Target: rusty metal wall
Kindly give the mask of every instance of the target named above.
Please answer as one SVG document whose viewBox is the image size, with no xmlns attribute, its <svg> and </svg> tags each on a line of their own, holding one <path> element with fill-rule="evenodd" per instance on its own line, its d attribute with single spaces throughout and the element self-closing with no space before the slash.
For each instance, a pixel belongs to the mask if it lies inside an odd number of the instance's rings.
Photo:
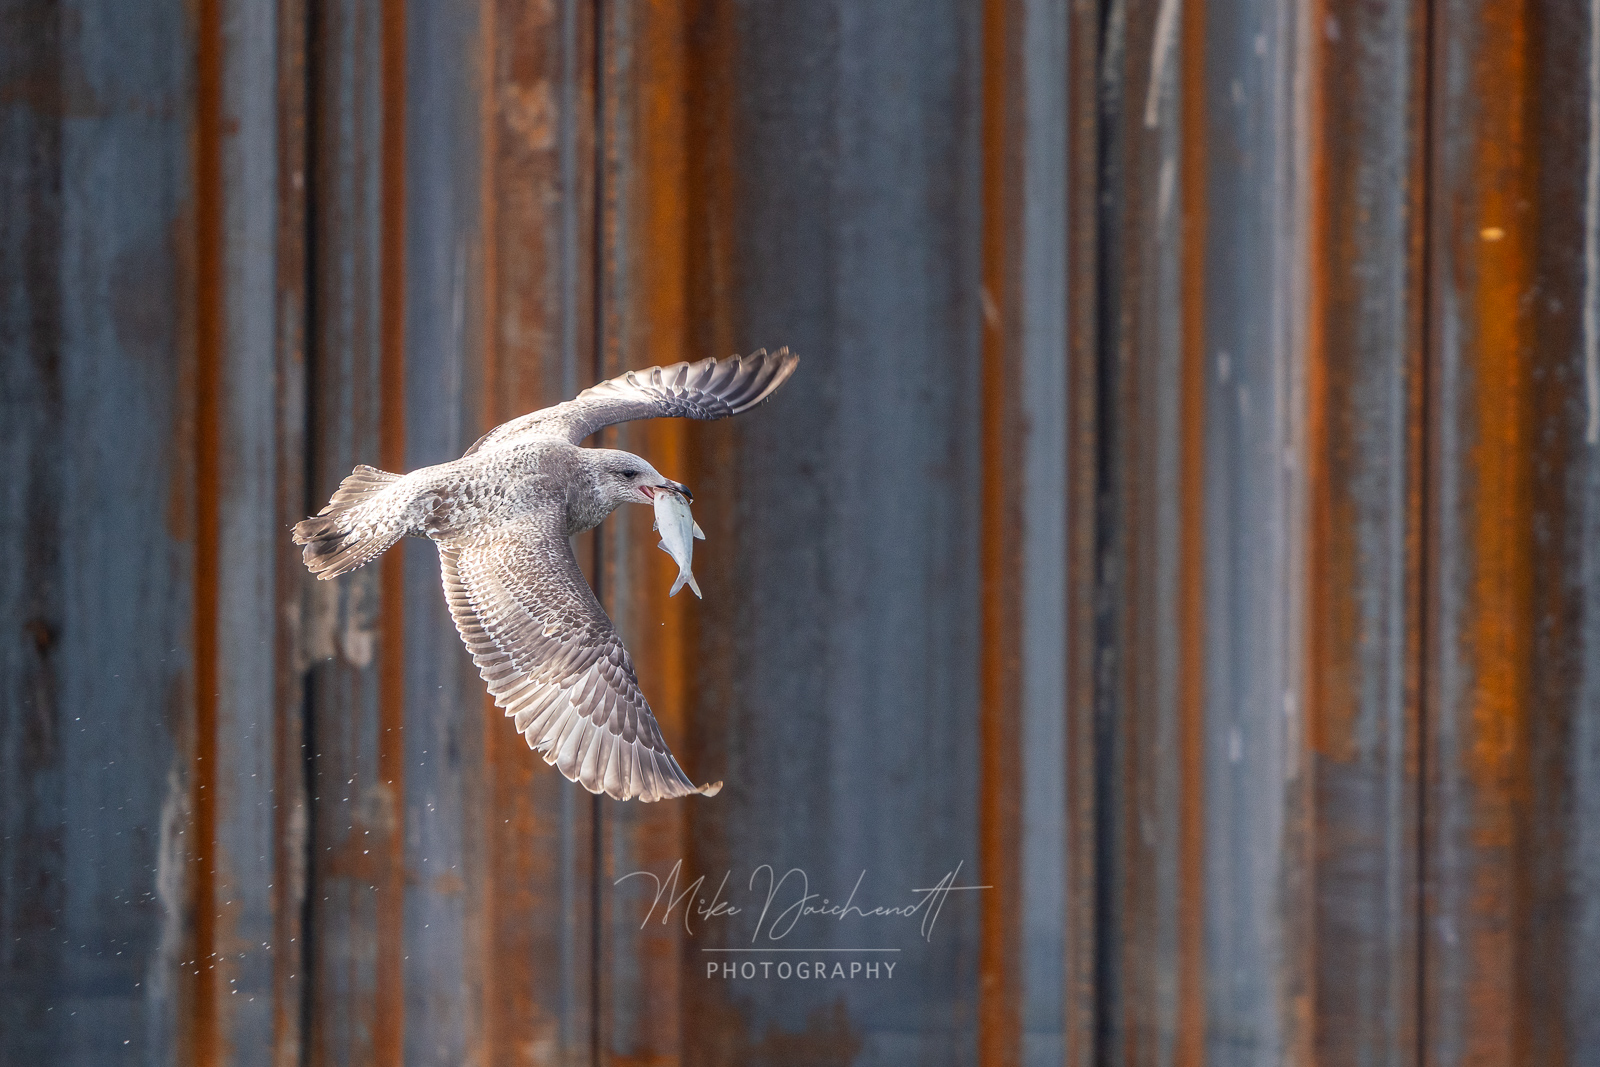
<svg viewBox="0 0 1600 1067">
<path fill-rule="evenodd" d="M 1585 1064 L 1600 1061 L 1600 628 L 1600 431 L 1600 3 L 1547 0 L 198 0 L 0 0 L 0 545 L 0 1063 L 87 1064 Z M 309 582 L 286 533 L 358 461 L 405 470 L 455 457 L 486 428 L 627 368 L 788 344 L 803 356 L 799 376 L 761 412 L 723 424 L 632 424 L 601 435 L 696 488 L 704 601 L 665 597 L 672 570 L 638 508 L 579 540 L 579 557 L 631 648 L 665 734 L 694 778 L 728 782 L 718 798 L 648 806 L 597 801 L 543 766 L 488 700 L 442 606 L 432 546 L 411 542 L 339 583 Z M 801 870 L 819 900 L 898 905 L 959 867 L 932 936 L 914 920 L 805 920 L 788 941 L 760 939 L 761 865 Z M 791 946 L 840 962 L 897 962 L 892 980 L 726 978 L 726 962 L 777 962 Z M 677 865 L 685 898 L 665 920 L 655 884 Z"/>
</svg>

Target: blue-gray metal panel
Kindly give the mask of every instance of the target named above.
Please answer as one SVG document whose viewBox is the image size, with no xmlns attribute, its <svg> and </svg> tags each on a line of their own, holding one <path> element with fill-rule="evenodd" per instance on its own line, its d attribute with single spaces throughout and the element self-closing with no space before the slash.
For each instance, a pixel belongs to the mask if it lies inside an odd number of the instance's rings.
<svg viewBox="0 0 1600 1067">
<path fill-rule="evenodd" d="M 310 1062 L 334 1064 L 369 1062 L 383 1042 L 394 1039 L 379 1023 L 380 986 L 401 979 L 378 971 L 383 909 L 400 905 L 383 897 L 393 836 L 401 831 L 403 802 L 379 776 L 380 748 L 401 740 L 382 736 L 380 700 L 382 625 L 396 606 L 382 601 L 383 560 L 332 582 L 307 582 L 312 814 L 310 893 L 311 1010 L 307 1038 Z M 311 510 L 318 509 L 357 462 L 381 466 L 383 389 L 380 363 L 381 147 L 382 115 L 380 0 L 337 0 L 315 7 L 311 108 L 312 292 L 309 349 Z"/>
<path fill-rule="evenodd" d="M 1315 960 L 1315 1048 L 1319 1063 L 1414 1064 L 1417 1055 L 1418 895 L 1420 704 L 1418 694 L 1421 466 L 1422 231 L 1425 13 L 1421 4 L 1330 3 L 1320 38 L 1319 122 L 1323 179 L 1312 214 L 1318 229 L 1310 268 L 1320 276 L 1308 361 L 1323 386 L 1308 402 L 1319 411 L 1307 446 L 1313 491 L 1308 622 L 1314 633 L 1310 664 L 1316 854 L 1315 923 L 1308 948 Z"/>
<path fill-rule="evenodd" d="M 481 1056 L 486 940 L 483 929 L 487 820 L 493 817 L 482 772 L 484 728 L 507 728 L 485 718 L 483 683 L 463 647 L 442 597 L 437 550 L 429 542 L 405 542 L 405 821 L 407 882 L 404 933 L 406 1063 L 456 1064 Z M 480 3 L 412 5 L 408 18 L 406 192 L 406 471 L 455 459 L 482 433 L 482 244 L 479 230 L 481 145 Z"/>
<path fill-rule="evenodd" d="M 1592 960 L 1594 854 L 1580 827 L 1593 822 L 1593 741 L 1592 660 L 1584 657 L 1595 588 L 1591 542 L 1597 407 L 1594 353 L 1596 229 L 1594 13 L 1581 5 L 1452 0 L 1435 13 L 1430 236 L 1429 508 L 1426 736 L 1424 969 L 1425 1063 L 1447 1065 L 1482 1062 L 1585 1063 L 1595 1059 L 1594 1017 L 1600 996 Z"/>
<path fill-rule="evenodd" d="M 740 4 L 712 33 L 728 35 L 730 69 L 717 72 L 739 86 L 728 123 L 731 199 L 715 218 L 732 245 L 726 262 L 712 261 L 705 314 L 721 316 L 737 350 L 788 343 L 802 357 L 799 373 L 769 406 L 729 423 L 694 428 L 697 502 L 708 537 L 702 581 L 693 677 L 698 767 L 727 783 L 723 795 L 693 811 L 693 870 L 743 887 L 758 864 L 805 868 L 812 891 L 838 902 L 864 872 L 861 899 L 902 900 L 959 866 L 962 885 L 978 884 L 977 795 L 979 259 L 979 12 L 956 4 Z M 893 981 L 816 983 L 713 980 L 692 969 L 685 985 L 690 1015 L 708 1028 L 687 1034 L 686 1058 L 706 1064 L 803 1055 L 812 1063 L 965 1063 L 975 1058 L 978 898 L 976 892 L 954 894 L 927 943 L 905 922 L 804 925 L 790 940 L 801 947 L 902 947 Z M 746 944 L 750 923 L 695 938 L 689 966 L 703 963 L 698 949 Z"/>
<path fill-rule="evenodd" d="M 1100 361 L 1100 585 L 1095 606 L 1103 614 L 1096 649 L 1099 854 L 1098 1054 L 1119 1063 L 1170 1063 L 1175 1057 L 1184 981 L 1180 916 L 1195 873 L 1184 868 L 1184 807 L 1196 803 L 1182 737 L 1186 679 L 1180 668 L 1185 606 L 1182 544 L 1191 536 L 1180 483 L 1186 462 L 1182 314 L 1186 293 L 1180 273 L 1183 211 L 1179 188 L 1179 155 L 1190 130 L 1182 128 L 1178 8 L 1170 3 L 1117 5 L 1108 20 L 1103 56 L 1101 160 Z"/>
<path fill-rule="evenodd" d="M 1302 503 L 1304 464 L 1301 448 L 1304 267 L 1300 199 L 1304 192 L 1300 83 L 1305 14 L 1292 2 L 1254 1 L 1228 7 L 1210 6 L 1206 40 L 1209 181 L 1206 271 L 1206 347 L 1208 358 L 1206 568 L 1206 946 L 1208 1054 L 1223 1063 L 1275 1065 L 1304 1056 L 1303 1011 L 1295 1005 L 1309 992 L 1304 957 L 1296 951 L 1310 902 L 1302 898 L 1309 854 L 1304 849 L 1306 736 L 1302 722 Z"/>
<path fill-rule="evenodd" d="M 226 4 L 222 13 L 222 262 L 223 352 L 202 355 L 220 361 L 218 485 L 200 489 L 218 494 L 219 528 L 216 619 L 215 838 L 196 851 L 197 861 L 213 865 L 212 899 L 195 902 L 215 911 L 213 992 L 219 1046 L 232 1063 L 273 1063 L 276 850 L 275 789 L 278 642 L 272 639 L 281 615 L 276 593 L 281 527 L 278 494 L 277 237 L 277 26 L 273 5 Z"/>
<path fill-rule="evenodd" d="M 1039 0 L 1022 4 L 1022 247 L 1020 251 L 1020 413 L 1025 425 L 1021 482 L 1032 490 L 1023 513 L 1020 568 L 1024 576 L 1021 616 L 1022 782 L 1021 816 L 1022 1002 L 1022 1061 L 1031 1067 L 1060 1064 L 1065 1060 L 1067 865 L 1067 681 L 1066 677 L 1067 451 L 1067 51 L 1068 21 L 1065 5 Z"/>
<path fill-rule="evenodd" d="M 191 24 L 181 3 L 11 5 L 4 23 L 19 33 L 7 50 L 5 124 L 8 180 L 28 183 L 6 197 L 6 464 L 21 473 L 4 513 L 6 552 L 4 774 L 4 989 L 11 1023 L 0 1036 L 0 1057 L 59 1063 L 168 1062 L 181 1046 L 187 967 L 186 829 L 191 735 L 189 401 L 182 386 L 193 367 L 186 336 L 191 145 Z"/>
</svg>

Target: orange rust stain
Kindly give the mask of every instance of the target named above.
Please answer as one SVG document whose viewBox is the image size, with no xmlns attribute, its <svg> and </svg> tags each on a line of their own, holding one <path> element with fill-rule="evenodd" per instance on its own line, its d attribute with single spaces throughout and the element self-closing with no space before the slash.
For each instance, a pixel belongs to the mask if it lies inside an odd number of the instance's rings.
<svg viewBox="0 0 1600 1067">
<path fill-rule="evenodd" d="M 389 792 L 396 814 L 384 844 L 384 867 L 376 873 L 377 911 L 373 1052 L 377 1064 L 399 1066 L 403 1060 L 404 996 L 403 972 L 404 852 L 404 561 L 402 544 L 381 559 L 382 618 L 379 693 L 378 779 Z M 380 47 L 383 118 L 381 137 L 381 201 L 382 243 L 379 269 L 381 388 L 379 447 L 385 470 L 405 470 L 405 372 L 404 353 L 405 281 L 405 139 L 406 37 L 404 0 L 384 0 Z"/>
<path fill-rule="evenodd" d="M 224 348 L 222 123 L 222 66 L 224 58 L 220 0 L 201 0 L 197 15 L 197 42 L 195 160 L 196 390 L 194 577 L 194 663 L 195 727 L 192 778 L 194 823 L 193 870 L 194 958 L 192 1054 L 195 1065 L 218 1063 L 223 1043 L 218 971 L 213 967 L 218 941 L 216 858 L 217 715 L 220 516 L 221 391 Z"/>
<path fill-rule="evenodd" d="M 524 102 L 558 98 L 553 87 L 562 70 L 564 47 L 554 4 L 512 0 L 481 0 L 481 170 L 483 394 L 480 431 L 560 400 L 563 273 L 562 215 L 578 192 L 562 188 L 558 141 L 542 137 Z M 486 868 L 481 897 L 483 1029 L 478 1041 L 482 1063 L 534 1065 L 563 1045 L 564 1022 L 556 1015 L 564 997 L 560 974 L 543 965 L 557 949 L 555 940 L 563 923 L 560 861 L 562 826 L 553 804 L 569 784 L 544 764 L 486 693 L 481 700 L 485 780 L 481 796 Z M 589 273 L 574 266 L 582 290 L 589 285 Z M 582 124 L 590 111 L 580 106 L 574 120 Z"/>
<path fill-rule="evenodd" d="M 1282 965 L 1286 998 L 1285 1061 L 1308 1065 L 1315 1062 L 1317 1030 L 1317 938 L 1315 761 L 1316 739 L 1331 681 L 1348 681 L 1351 672 L 1323 672 L 1338 656 L 1360 646 L 1354 644 L 1333 646 L 1322 623 L 1331 600 L 1354 599 L 1358 586 L 1352 573 L 1336 593 L 1323 583 L 1335 567 L 1329 528 L 1335 490 L 1330 474 L 1329 382 L 1327 316 L 1329 297 L 1330 211 L 1325 34 L 1313 32 L 1304 36 L 1297 58 L 1305 67 L 1303 129 L 1305 165 L 1302 320 L 1303 326 L 1303 431 L 1297 459 L 1304 473 L 1302 516 L 1289 529 L 1302 539 L 1301 663 L 1296 692 L 1303 728 L 1295 732 L 1287 758 L 1291 767 L 1286 858 L 1292 872 L 1284 879 L 1289 950 Z M 1326 26 L 1327 14 L 1324 0 L 1309 0 L 1304 10 L 1305 26 Z M 1356 701 L 1341 700 L 1348 731 Z"/>
<path fill-rule="evenodd" d="M 983 453 L 980 567 L 980 742 L 979 859 L 986 882 L 997 888 L 985 894 L 980 919 L 978 1038 L 980 1063 L 997 1067 L 1021 1062 L 1021 1027 L 1018 964 L 1020 941 L 1020 757 L 1017 724 L 1018 545 L 1017 487 L 1013 484 L 1016 369 L 1009 333 L 1013 301 L 1010 281 L 1014 271 L 1015 137 L 1013 129 L 1016 15 L 1010 0 L 986 0 L 983 8 L 982 141 L 984 172 L 982 186 L 983 228 L 981 243 L 983 300 L 981 430 Z"/>
<path fill-rule="evenodd" d="M 1489 0 L 1482 9 L 1478 54 L 1473 58 L 1474 156 L 1469 188 L 1457 201 L 1454 232 L 1442 235 L 1462 273 L 1445 283 L 1464 285 L 1468 296 L 1459 303 L 1470 317 L 1463 352 L 1469 394 L 1461 411 L 1443 413 L 1467 421 L 1468 450 L 1460 533 L 1470 538 L 1465 617 L 1457 648 L 1470 665 L 1472 683 L 1468 707 L 1440 707 L 1439 714 L 1466 716 L 1459 729 L 1466 739 L 1459 767 L 1440 767 L 1438 774 L 1464 776 L 1470 829 L 1467 833 L 1466 902 L 1458 919 L 1464 953 L 1465 1003 L 1456 1007 L 1465 1023 L 1464 1064 L 1526 1063 L 1528 1012 L 1518 972 L 1516 941 L 1528 893 L 1517 855 L 1527 804 L 1527 703 L 1530 683 L 1531 547 L 1527 526 L 1532 501 L 1527 456 L 1530 446 L 1528 361 L 1531 326 L 1523 304 L 1533 282 L 1533 220 L 1528 207 L 1537 196 L 1527 117 L 1533 102 L 1527 3 L 1522 0 Z M 1504 230 L 1501 240 L 1484 241 L 1480 229 L 1491 226 Z"/>
<path fill-rule="evenodd" d="M 742 63 L 737 34 L 738 10 L 733 0 L 650 0 L 650 22 L 682 37 L 660 52 L 649 48 L 642 105 L 646 116 L 682 114 L 683 193 L 676 204 L 666 190 L 648 209 L 663 228 L 653 239 L 669 240 L 667 227 L 681 228 L 681 243 L 645 252 L 677 260 L 684 290 L 682 311 L 664 302 L 650 312 L 679 320 L 684 355 L 721 357 L 734 353 L 734 325 L 740 316 L 734 236 L 740 223 L 739 144 L 734 105 L 747 70 Z M 706 494 L 696 510 L 712 544 L 733 544 L 736 534 L 738 419 L 709 430 L 698 424 L 685 427 L 686 482 Z M 680 982 L 678 987 L 681 1057 L 685 1064 L 721 1063 L 727 1032 L 719 1015 L 726 1005 L 705 982 Z M 683 840 L 702 856 L 725 847 L 728 793 L 713 802 L 683 805 Z M 700 692 L 727 692 L 732 684 L 732 657 L 711 657 L 693 665 L 682 657 L 686 706 L 697 703 Z M 681 640 L 684 651 L 703 649 L 699 623 L 703 608 L 698 604 L 683 613 Z M 682 222 L 670 221 L 674 210 L 683 212 Z M 677 967 L 690 965 L 680 951 Z M 681 105 L 671 98 L 681 92 Z"/>
<path fill-rule="evenodd" d="M 668 0 L 636 6 L 633 13 L 632 70 L 612 75 L 631 78 L 634 94 L 607 104 L 632 110 L 615 116 L 616 123 L 631 125 L 633 156 L 614 168 L 618 181 L 614 196 L 630 217 L 631 247 L 616 250 L 614 260 L 623 277 L 613 289 L 621 296 L 610 320 L 621 325 L 616 338 L 635 366 L 671 363 L 702 354 L 689 352 L 687 205 L 690 199 L 686 138 L 688 97 L 685 12 L 681 3 Z M 647 509 L 626 509 L 623 551 L 630 560 L 631 587 L 626 596 L 629 642 L 644 692 L 669 743 L 692 778 L 702 780 L 708 775 L 694 765 L 689 739 L 688 619 L 699 607 L 686 596 L 667 598 L 675 567 L 657 548 Z M 635 1014 L 635 1031 L 621 1036 L 630 1055 L 603 1050 L 614 1063 L 667 1066 L 683 1062 L 683 937 L 677 925 L 639 927 L 643 914 L 610 925 L 625 932 L 603 950 L 606 960 L 631 959 L 640 986 L 649 992 L 650 1010 Z M 619 810 L 614 818 L 629 868 L 664 871 L 689 854 L 686 805 L 665 804 Z M 667 476 L 691 483 L 687 427 L 675 419 L 630 424 L 624 431 L 623 446 L 639 451 Z"/>
<path fill-rule="evenodd" d="M 1182 219 L 1181 360 L 1179 512 L 1180 516 L 1178 611 L 1179 645 L 1177 706 L 1179 755 L 1178 930 L 1178 996 L 1174 1061 L 1177 1067 L 1200 1067 L 1205 1061 L 1204 853 L 1204 731 L 1205 727 L 1204 530 L 1206 349 L 1207 134 L 1205 46 L 1206 12 L 1204 0 L 1185 0 L 1181 15 L 1181 191 Z"/>
<path fill-rule="evenodd" d="M 639 366 L 688 359 L 687 219 L 684 206 L 688 196 L 688 162 L 685 155 L 686 97 L 682 11 L 677 4 L 656 3 L 641 8 L 634 41 L 639 111 L 635 125 L 636 160 L 630 160 L 637 246 L 632 257 L 632 345 Z M 652 647 L 656 687 L 650 700 L 665 731 L 680 736 L 686 725 L 686 691 L 684 611 L 688 601 L 674 605 L 665 594 L 675 570 L 669 557 L 655 549 L 655 537 L 634 538 L 645 566 L 639 570 L 644 604 L 641 633 Z M 651 462 L 670 477 L 687 477 L 687 433 L 685 425 L 673 419 L 638 424 Z"/>
</svg>

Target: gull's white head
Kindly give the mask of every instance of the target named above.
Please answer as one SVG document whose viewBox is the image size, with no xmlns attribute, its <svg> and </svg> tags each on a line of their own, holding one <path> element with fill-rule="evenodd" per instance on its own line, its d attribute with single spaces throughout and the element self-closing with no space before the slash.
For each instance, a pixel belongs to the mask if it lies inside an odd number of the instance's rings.
<svg viewBox="0 0 1600 1067">
<path fill-rule="evenodd" d="M 603 449 L 590 449 L 596 462 L 599 494 L 611 510 L 625 503 L 653 504 L 655 492 L 663 490 L 676 491 L 692 502 L 692 494 L 687 487 L 662 475 L 649 463 L 636 455 L 621 450 Z"/>
</svg>

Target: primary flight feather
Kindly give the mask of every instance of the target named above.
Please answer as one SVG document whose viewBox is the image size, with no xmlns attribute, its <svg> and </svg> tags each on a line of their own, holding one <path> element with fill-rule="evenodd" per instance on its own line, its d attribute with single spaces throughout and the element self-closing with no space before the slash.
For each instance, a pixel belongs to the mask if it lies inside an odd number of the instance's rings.
<svg viewBox="0 0 1600 1067">
<path fill-rule="evenodd" d="M 723 360 L 709 359 L 631 372 L 592 387 L 571 400 L 498 425 L 471 447 L 461 459 L 399 475 L 360 465 L 342 484 L 319 515 L 296 524 L 293 541 L 304 546 L 304 563 L 322 580 L 365 565 L 405 535 L 430 537 L 439 547 L 444 593 L 458 630 L 492 695 L 528 742 L 569 779 L 615 798 L 651 801 L 697 793 L 714 796 L 722 783 L 695 786 L 672 757 L 642 693 L 629 655 L 576 563 L 569 538 L 593 528 L 623 503 L 655 504 L 659 493 L 692 500 L 687 487 L 666 478 L 640 457 L 618 450 L 578 447 L 583 439 L 609 424 L 655 417 L 721 418 L 745 412 L 770 397 L 793 373 L 799 360 L 786 350 Z"/>
</svg>

